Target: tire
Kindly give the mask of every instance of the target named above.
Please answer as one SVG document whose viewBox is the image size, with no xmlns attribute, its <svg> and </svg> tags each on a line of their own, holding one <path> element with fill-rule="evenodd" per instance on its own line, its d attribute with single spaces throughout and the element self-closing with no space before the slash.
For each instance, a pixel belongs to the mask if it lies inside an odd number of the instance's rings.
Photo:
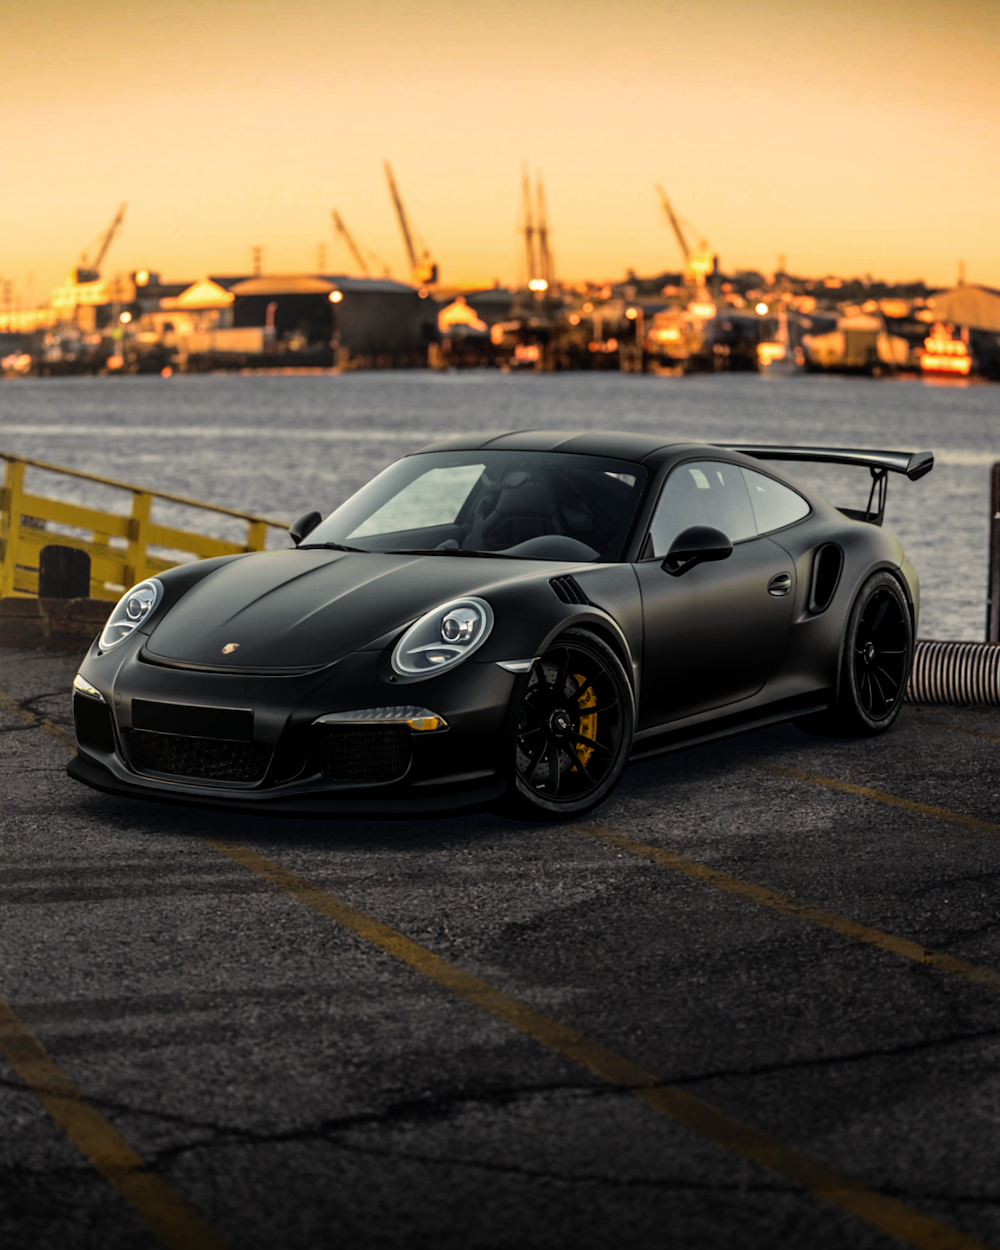
<svg viewBox="0 0 1000 1250">
<path fill-rule="evenodd" d="M 908 603 L 897 579 L 885 571 L 870 576 L 863 585 L 852 608 L 844 635 L 839 698 L 830 709 L 793 721 L 799 729 L 812 734 L 849 737 L 872 737 L 884 732 L 893 724 L 901 709 L 913 662 L 914 648 L 913 627 Z"/>
<path fill-rule="evenodd" d="M 572 627 L 561 634 L 533 666 L 526 685 L 519 687 L 512 710 L 513 735 L 510 788 L 496 811 L 503 815 L 532 822 L 576 819 L 602 803 L 617 785 L 631 752 L 635 721 L 634 698 L 625 670 L 611 647 L 587 630 Z"/>
</svg>

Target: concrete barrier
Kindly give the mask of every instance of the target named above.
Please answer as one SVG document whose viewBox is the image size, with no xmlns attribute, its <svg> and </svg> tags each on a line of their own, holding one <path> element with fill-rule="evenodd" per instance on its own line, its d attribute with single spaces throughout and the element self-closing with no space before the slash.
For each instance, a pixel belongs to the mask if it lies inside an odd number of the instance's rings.
<svg viewBox="0 0 1000 1250">
<path fill-rule="evenodd" d="M 908 702 L 927 704 L 1000 705 L 1000 643 L 918 640 L 913 669 L 906 696 Z"/>
<path fill-rule="evenodd" d="M 100 632 L 114 606 L 112 602 L 100 599 L 18 598 L 1 598 L 0 603 L 0 646 L 83 652 Z"/>
</svg>

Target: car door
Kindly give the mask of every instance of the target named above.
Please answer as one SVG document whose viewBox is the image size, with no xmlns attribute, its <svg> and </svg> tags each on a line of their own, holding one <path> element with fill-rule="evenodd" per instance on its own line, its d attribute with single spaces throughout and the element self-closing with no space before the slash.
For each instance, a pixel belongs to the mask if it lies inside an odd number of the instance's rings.
<svg viewBox="0 0 1000 1250">
<path fill-rule="evenodd" d="M 644 624 L 643 670 L 639 706 L 639 729 L 646 729 L 750 698 L 762 689 L 784 646 L 794 599 L 795 566 L 785 550 L 759 532 L 745 478 L 739 466 L 722 461 L 705 460 L 677 465 L 668 477 L 651 521 L 644 556 L 635 566 L 642 597 Z M 722 531 L 734 544 L 732 553 L 726 560 L 698 565 L 677 577 L 662 570 L 661 563 L 675 538 L 690 525 L 708 525 Z"/>
</svg>

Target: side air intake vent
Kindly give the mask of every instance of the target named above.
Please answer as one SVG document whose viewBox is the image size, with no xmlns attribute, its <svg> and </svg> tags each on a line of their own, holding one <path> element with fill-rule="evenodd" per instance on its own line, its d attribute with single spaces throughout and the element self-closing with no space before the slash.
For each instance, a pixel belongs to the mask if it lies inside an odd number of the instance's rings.
<svg viewBox="0 0 1000 1250">
<path fill-rule="evenodd" d="M 817 550 L 814 561 L 809 607 L 810 612 L 818 613 L 824 611 L 832 601 L 838 585 L 844 561 L 843 552 L 839 546 L 831 543 L 823 545 Z"/>
<path fill-rule="evenodd" d="M 591 602 L 576 580 L 570 575 L 550 579 L 550 585 L 559 599 L 566 604 L 587 604 Z"/>
</svg>

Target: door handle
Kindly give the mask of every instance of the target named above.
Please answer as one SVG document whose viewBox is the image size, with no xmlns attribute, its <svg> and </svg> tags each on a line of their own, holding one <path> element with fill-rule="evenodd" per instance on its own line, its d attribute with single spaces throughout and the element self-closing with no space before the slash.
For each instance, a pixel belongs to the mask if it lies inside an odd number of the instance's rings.
<svg viewBox="0 0 1000 1250">
<path fill-rule="evenodd" d="M 773 576 L 770 580 L 767 587 L 769 594 L 775 597 L 781 597 L 787 595 L 790 591 L 792 587 L 792 578 L 789 573 L 785 572 Z"/>
</svg>

